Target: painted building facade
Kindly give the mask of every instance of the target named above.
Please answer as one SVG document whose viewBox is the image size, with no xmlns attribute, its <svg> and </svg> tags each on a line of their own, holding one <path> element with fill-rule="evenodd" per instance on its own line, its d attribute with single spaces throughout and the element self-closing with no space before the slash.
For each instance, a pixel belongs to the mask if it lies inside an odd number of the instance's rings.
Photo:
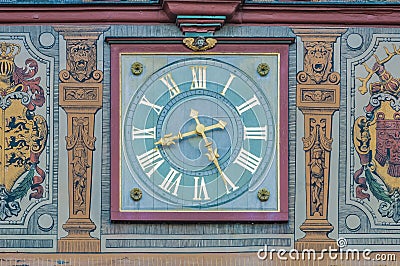
<svg viewBox="0 0 400 266">
<path fill-rule="evenodd" d="M 265 263 L 256 256 L 259 249 L 351 249 L 398 252 L 400 221 L 400 160 L 398 151 L 400 135 L 399 72 L 397 65 L 400 57 L 399 20 L 400 3 L 393 1 L 239 1 L 235 0 L 199 1 L 65 1 L 56 3 L 16 1 L 0 1 L 0 93 L 1 115 L 0 250 L 4 252 L 106 254 L 105 259 L 118 259 L 139 253 L 172 253 L 167 259 L 197 260 L 196 254 L 209 254 L 204 259 L 213 259 L 224 253 L 234 253 L 232 257 L 222 256 L 224 261 Z M 142 254 L 140 258 L 147 262 L 152 258 Z"/>
</svg>

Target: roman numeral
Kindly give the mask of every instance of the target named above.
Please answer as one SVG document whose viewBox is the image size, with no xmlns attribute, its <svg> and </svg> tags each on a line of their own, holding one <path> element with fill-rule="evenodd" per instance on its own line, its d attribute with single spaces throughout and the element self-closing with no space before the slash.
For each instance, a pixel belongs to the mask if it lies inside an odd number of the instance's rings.
<svg viewBox="0 0 400 266">
<path fill-rule="evenodd" d="M 225 86 L 220 94 L 224 96 L 225 96 L 225 94 L 233 80 L 236 76 L 231 73 L 229 78 Z"/>
<path fill-rule="evenodd" d="M 137 158 L 139 162 L 140 165 L 144 171 L 147 171 L 146 174 L 149 178 L 164 162 L 164 160 L 161 155 L 158 149 L 152 149 L 139 156 L 138 154 Z"/>
<path fill-rule="evenodd" d="M 159 79 L 166 85 L 168 89 L 170 94 L 170 98 L 172 98 L 174 97 L 181 92 L 179 88 L 173 79 L 171 73 L 168 73 L 163 77 Z"/>
<path fill-rule="evenodd" d="M 206 66 L 193 66 L 195 67 L 191 67 L 193 79 L 190 90 L 191 89 L 206 89 Z"/>
<path fill-rule="evenodd" d="M 246 111 L 252 108 L 257 105 L 260 105 L 260 103 L 255 95 L 253 97 L 239 106 L 236 106 L 236 108 L 240 115 Z"/>
<path fill-rule="evenodd" d="M 133 127 L 132 136 L 132 138 L 133 140 L 138 139 L 145 139 L 150 138 L 155 139 L 155 127 L 152 128 L 142 129 L 137 128 Z"/>
<path fill-rule="evenodd" d="M 159 116 L 161 112 L 161 111 L 163 108 L 163 106 L 159 106 L 152 103 L 145 97 L 145 94 L 141 99 L 139 103 L 140 104 L 141 104 L 151 107 Z"/>
<path fill-rule="evenodd" d="M 267 140 L 267 127 L 265 126 L 263 127 L 244 127 L 244 139 L 254 139 Z"/>
<path fill-rule="evenodd" d="M 180 183 L 182 177 L 182 173 L 180 173 L 177 171 L 171 168 L 169 172 L 163 181 L 159 186 L 161 188 L 167 192 L 170 193 L 171 189 L 174 188 L 172 195 L 177 196 L 177 194 Z"/>
<path fill-rule="evenodd" d="M 195 184 L 194 187 L 194 195 L 193 200 L 207 200 L 211 199 L 209 198 L 205 183 L 204 178 L 205 177 L 201 177 L 200 187 L 199 184 L 199 177 L 194 177 Z M 202 193 L 204 197 L 202 199 Z"/>
<path fill-rule="evenodd" d="M 234 163 L 235 163 L 241 166 L 249 171 L 253 174 L 257 169 L 260 163 L 262 158 L 260 158 L 247 151 L 242 148 L 239 153 L 238 157 L 235 159 Z"/>
<path fill-rule="evenodd" d="M 229 187 L 233 188 L 232 189 L 232 191 L 234 191 L 239 188 L 239 187 L 234 184 L 226 175 L 224 172 L 221 172 L 221 178 L 223 179 L 225 186 L 227 195 L 228 194 L 230 193 L 230 189 Z"/>
</svg>

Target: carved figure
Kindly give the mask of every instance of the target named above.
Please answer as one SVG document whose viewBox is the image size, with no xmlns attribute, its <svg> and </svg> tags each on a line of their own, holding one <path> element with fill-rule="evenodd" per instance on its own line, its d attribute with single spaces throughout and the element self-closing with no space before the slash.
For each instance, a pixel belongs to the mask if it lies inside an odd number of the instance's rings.
<svg viewBox="0 0 400 266">
<path fill-rule="evenodd" d="M 74 158 L 72 161 L 73 169 L 74 187 L 75 191 L 74 189 L 75 200 L 79 202 L 79 205 L 82 205 L 84 202 L 84 191 L 86 187 L 85 183 L 86 177 L 86 173 L 87 169 L 89 166 L 87 162 L 85 149 L 87 149 L 80 143 L 79 143 L 75 146 L 74 151 Z"/>
<path fill-rule="evenodd" d="M 82 118 L 73 118 L 73 131 L 72 135 L 66 137 L 67 145 L 67 149 L 72 151 L 72 159 L 70 163 L 72 165 L 73 191 L 73 213 L 76 214 L 79 212 L 86 213 L 86 205 L 85 196 L 87 192 L 87 179 L 88 177 L 87 170 L 90 166 L 88 160 L 88 152 L 94 150 L 94 144 L 95 138 L 88 135 L 88 128 L 89 120 L 86 116 Z"/>
<path fill-rule="evenodd" d="M 319 131 L 317 128 L 317 139 L 312 150 L 312 156 L 310 164 L 311 174 L 312 201 L 315 211 L 321 214 L 323 212 L 319 209 L 322 205 L 320 198 L 323 186 L 323 182 L 324 172 L 325 167 L 323 161 L 323 154 L 324 152 L 320 145 L 319 139 Z"/>
<path fill-rule="evenodd" d="M 94 43 L 90 41 L 83 41 L 80 40 L 68 43 L 69 45 L 67 55 L 67 62 L 71 76 L 80 82 L 84 82 L 86 80 L 90 79 L 93 72 L 96 68 L 96 49 Z"/>
<path fill-rule="evenodd" d="M 323 42 L 305 42 L 306 53 L 304 59 L 304 72 L 308 74 L 312 80 L 314 80 L 318 84 L 327 80 L 332 68 L 332 51 L 333 51 L 331 43 Z"/>
</svg>

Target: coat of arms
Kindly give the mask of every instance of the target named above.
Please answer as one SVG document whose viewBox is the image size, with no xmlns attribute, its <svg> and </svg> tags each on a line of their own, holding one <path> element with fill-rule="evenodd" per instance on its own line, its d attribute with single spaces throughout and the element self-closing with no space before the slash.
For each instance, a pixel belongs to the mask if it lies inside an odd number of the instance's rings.
<svg viewBox="0 0 400 266">
<path fill-rule="evenodd" d="M 364 107 L 365 115 L 360 116 L 356 119 L 353 130 L 353 139 L 354 145 L 359 157 L 362 167 L 355 172 L 354 177 L 354 181 L 356 184 L 356 197 L 362 199 L 369 199 L 370 195 L 368 189 L 379 202 L 379 213 L 384 217 L 390 218 L 396 223 L 400 222 L 400 79 L 393 76 L 384 65 L 394 57 L 400 54 L 400 49 L 393 45 L 393 52 L 386 47 L 384 47 L 387 56 L 383 59 L 379 59 L 377 55 L 374 54 L 376 62 L 371 68 L 365 63 L 363 65 L 368 74 L 364 79 L 364 77 L 358 78 L 362 83 L 358 90 L 363 95 L 369 93 L 369 103 Z M 375 74 L 379 80 L 372 82 L 368 82 Z"/>
<path fill-rule="evenodd" d="M 3 42 L 0 45 L 0 220 L 4 220 L 10 217 L 15 216 L 21 211 L 20 200 L 25 197 L 29 197 L 29 200 L 43 197 L 44 190 L 41 184 L 44 180 L 45 176 L 44 170 L 39 167 L 39 158 L 46 144 L 47 136 L 48 131 L 46 121 L 41 115 L 35 114 L 36 108 L 42 107 L 45 102 L 44 90 L 40 85 L 40 77 L 36 77 L 38 70 L 38 62 L 30 58 L 25 60 L 25 67 L 19 67 L 15 64 L 14 60 L 21 50 L 20 44 Z"/>
</svg>

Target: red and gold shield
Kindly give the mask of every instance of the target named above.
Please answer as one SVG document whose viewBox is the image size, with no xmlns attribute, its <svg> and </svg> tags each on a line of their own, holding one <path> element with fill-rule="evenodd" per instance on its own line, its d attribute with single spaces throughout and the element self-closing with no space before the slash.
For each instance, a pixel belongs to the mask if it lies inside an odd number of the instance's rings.
<svg viewBox="0 0 400 266">
<path fill-rule="evenodd" d="M 375 110 L 373 119 L 369 120 L 364 116 L 358 117 L 355 123 L 354 130 L 354 142 L 356 150 L 359 155 L 361 164 L 367 167 L 381 179 L 385 185 L 389 193 L 391 193 L 395 190 L 400 188 L 400 113 L 395 111 L 390 105 L 390 101 L 381 101 L 381 107 Z"/>
</svg>

